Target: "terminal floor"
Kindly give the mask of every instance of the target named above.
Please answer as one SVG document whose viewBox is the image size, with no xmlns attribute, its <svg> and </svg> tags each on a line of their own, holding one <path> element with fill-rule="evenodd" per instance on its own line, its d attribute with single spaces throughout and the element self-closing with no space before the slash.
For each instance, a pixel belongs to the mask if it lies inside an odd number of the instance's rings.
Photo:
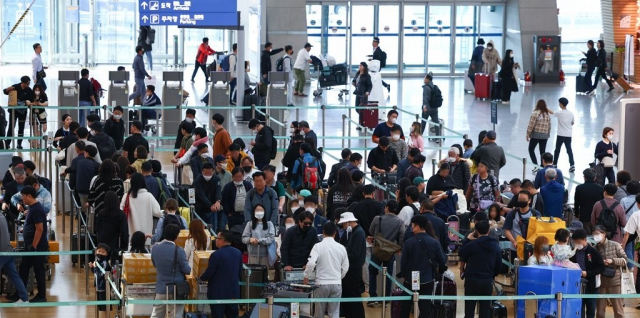
<svg viewBox="0 0 640 318">
<path fill-rule="evenodd" d="M 531 87 L 520 87 L 520 92 L 513 94 L 511 105 L 498 105 L 497 141 L 508 152 L 518 157 L 529 157 L 525 137 L 526 127 L 536 100 L 545 99 L 552 110 L 557 108 L 557 98 L 564 96 L 570 100 L 569 108 L 576 114 L 573 146 L 578 174 L 565 174 L 582 182 L 580 173 L 592 160 L 595 145 L 601 138 L 602 127 L 609 126 L 619 130 L 620 111 L 618 102 L 620 98 L 638 97 L 640 92 L 624 95 L 619 88 L 609 94 L 599 89 L 596 96 L 574 95 L 575 83 L 572 76 L 564 87 L 558 84 L 537 84 Z M 489 102 L 475 100 L 472 94 L 464 94 L 464 82 L 462 78 L 436 78 L 434 82 L 442 88 L 444 103 L 439 116 L 444 119 L 446 126 L 458 132 L 470 135 L 475 145 L 478 131 L 491 129 Z M 52 281 L 48 283 L 48 301 L 95 300 L 95 291 L 90 287 L 90 295 L 85 295 L 85 272 L 71 267 L 71 258 L 61 256 L 61 263 L 56 265 Z M 393 86 L 386 105 L 396 105 L 413 113 L 420 113 L 422 80 L 417 78 L 401 79 L 384 79 Z M 294 97 L 294 105 L 312 105 L 312 108 L 299 110 L 299 120 L 308 120 L 318 136 L 322 136 L 322 113 L 318 105 L 353 105 L 353 99 L 339 99 L 337 89 L 324 91 L 320 98 L 306 98 Z M 0 317 L 15 317 L 19 315 L 27 317 L 94 317 L 94 308 L 81 307 L 11 309 L 0 308 Z M 325 136 L 339 136 L 348 135 L 349 130 L 342 126 L 342 115 L 351 116 L 357 122 L 357 114 L 352 110 L 332 109 L 325 112 Z M 0 66 L 3 75 L 0 79 L 0 83 L 4 88 L 19 82 L 19 77 L 30 73 L 30 66 Z M 522 178 L 523 171 L 522 159 L 507 158 L 507 164 L 501 171 L 501 179 Z M 201 74 L 197 83 L 184 82 L 185 87 L 191 94 L 188 105 L 203 105 L 198 101 L 207 91 Z M 52 102 L 57 100 L 57 70 L 76 69 L 76 66 L 51 68 L 48 72 L 49 98 Z M 62 250 L 69 250 L 69 228 L 63 235 L 61 214 L 52 215 Z M 245 123 L 233 119 L 226 125 L 233 136 L 250 136 Z M 116 67 L 100 66 L 92 70 L 91 76 L 98 78 L 104 86 L 108 86 L 108 71 Z M 324 145 L 332 156 L 339 157 L 339 151 L 342 147 L 342 139 L 327 139 Z M 173 170 L 169 162 L 170 153 L 160 152 L 155 155 L 163 164 L 163 169 L 173 180 Z M 49 110 L 49 130 L 54 131 L 59 127 L 57 111 Z M 371 148 L 371 142 L 363 139 L 351 139 L 351 148 Z M 636 300 L 628 300 L 625 311 L 630 317 L 639 315 L 635 308 Z M 406 114 L 401 114 L 399 121 L 406 131 L 414 118 Z M 566 172 L 569 166 L 566 154 L 563 149 L 558 167 Z M 197 120 L 210 126 L 208 118 L 204 112 L 198 111 Z M 462 138 L 451 138 L 445 140 L 444 145 L 449 146 L 454 143 L 462 143 Z M 378 317 L 380 309 L 367 309 L 367 317 Z M 436 158 L 440 155 L 434 150 L 425 150 L 426 158 Z M 458 302 L 457 317 L 463 317 L 464 305 Z M 458 295 L 464 295 L 463 282 L 458 281 Z M 161 97 L 161 71 L 154 71 L 159 77 L 157 81 Z M 551 139 L 546 151 L 553 151 L 556 142 Z M 526 166 L 526 178 L 532 178 L 531 166 Z M 316 84 L 312 81 L 311 90 L 308 84 L 305 92 L 310 95 Z M 17 154 L 26 159 L 33 156 L 25 151 Z M 350 130 L 352 136 L 362 135 L 352 126 Z M 552 137 L 558 127 L 555 120 L 552 124 Z M 327 166 L 332 165 L 336 161 L 326 156 Z M 505 302 L 509 309 L 512 318 L 512 302 Z M 192 68 L 188 68 L 184 73 L 189 77 Z M 431 175 L 430 169 L 425 167 L 425 175 Z M 614 317 L 610 308 L 606 317 Z M 295 119 L 296 111 L 292 111 L 291 120 Z M 452 269 L 457 274 L 457 268 L 452 265 Z M 437 147 L 437 144 L 430 144 L 429 147 Z M 275 161 L 280 162 L 281 154 Z M 174 131 L 166 135 L 175 135 Z M 102 104 L 106 104 L 106 96 Z"/>
</svg>

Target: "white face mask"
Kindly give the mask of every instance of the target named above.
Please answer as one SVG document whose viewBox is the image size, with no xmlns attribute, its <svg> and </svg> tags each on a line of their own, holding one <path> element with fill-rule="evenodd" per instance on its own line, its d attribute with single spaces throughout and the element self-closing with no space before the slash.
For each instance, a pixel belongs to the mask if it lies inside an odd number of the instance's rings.
<svg viewBox="0 0 640 318">
<path fill-rule="evenodd" d="M 608 134 L 607 137 L 610 141 L 613 137 L 613 134 Z"/>
<path fill-rule="evenodd" d="M 210 181 L 213 176 L 207 176 L 203 175 L 203 177 L 206 181 Z"/>
<path fill-rule="evenodd" d="M 490 50 L 491 50 L 494 48 L 491 46 L 486 47 Z"/>
<path fill-rule="evenodd" d="M 580 244 L 577 244 L 573 246 L 578 250 L 582 250 L 584 247 L 584 246 Z"/>
<path fill-rule="evenodd" d="M 603 239 L 603 235 L 601 234 L 597 234 L 599 235 L 593 235 L 593 239 L 597 242 L 595 243 L 600 243 Z"/>
<path fill-rule="evenodd" d="M 265 214 L 263 210 L 256 210 L 255 215 L 256 219 L 261 220 L 263 219 L 264 215 Z"/>
<path fill-rule="evenodd" d="M 188 117 L 184 119 L 186 120 L 185 121 L 188 123 L 192 123 L 194 119 L 189 117 Z"/>
<path fill-rule="evenodd" d="M 34 91 L 34 93 L 37 97 L 38 96 L 40 95 L 40 91 Z"/>
<path fill-rule="evenodd" d="M 315 214 L 316 210 L 316 209 L 312 207 L 309 207 L 304 209 L 307 210 L 305 211 Z"/>
<path fill-rule="evenodd" d="M 202 153 L 200 156 L 204 159 L 206 159 L 208 156 L 208 154 L 206 153 Z"/>
<path fill-rule="evenodd" d="M 288 229 L 294 226 L 295 225 L 291 223 L 287 223 L 286 225 L 285 223 L 285 228 Z"/>
<path fill-rule="evenodd" d="M 113 115 L 113 118 L 117 120 L 120 120 L 122 117 L 122 115 Z"/>
<path fill-rule="evenodd" d="M 397 118 L 393 117 L 389 120 L 391 120 L 391 123 L 395 124 L 397 122 Z"/>
<path fill-rule="evenodd" d="M 291 132 L 289 133 L 294 133 L 295 132 L 295 128 L 291 127 L 289 131 Z"/>
<path fill-rule="evenodd" d="M 448 161 L 451 163 L 455 162 L 456 160 L 456 158 L 454 157 L 448 157 Z"/>
<path fill-rule="evenodd" d="M 514 56 L 513 52 L 511 55 L 510 53 L 510 57 L 513 58 Z"/>
<path fill-rule="evenodd" d="M 227 170 L 228 165 L 229 164 L 225 163 L 220 165 L 221 169 L 226 170 Z"/>
<path fill-rule="evenodd" d="M 394 134 L 393 136 L 392 134 L 392 138 L 395 142 L 396 141 L 400 140 L 400 135 L 398 134 Z"/>
<path fill-rule="evenodd" d="M 349 224 L 349 226 L 347 226 L 346 231 L 347 233 L 351 233 L 352 232 L 352 228 Z"/>
<path fill-rule="evenodd" d="M 298 202 L 300 206 L 304 206 L 304 200 L 298 200 Z"/>
<path fill-rule="evenodd" d="M 93 130 L 91 130 L 90 133 L 93 137 L 94 136 L 96 135 L 96 132 Z"/>
<path fill-rule="evenodd" d="M 235 182 L 234 180 L 234 184 L 237 186 L 239 186 L 243 185 L 243 181 Z"/>
<path fill-rule="evenodd" d="M 299 209 L 299 206 L 291 206 L 291 211 L 294 212 Z"/>
<path fill-rule="evenodd" d="M 300 130 L 300 134 L 301 136 L 305 136 L 305 132 L 302 130 Z"/>
</svg>

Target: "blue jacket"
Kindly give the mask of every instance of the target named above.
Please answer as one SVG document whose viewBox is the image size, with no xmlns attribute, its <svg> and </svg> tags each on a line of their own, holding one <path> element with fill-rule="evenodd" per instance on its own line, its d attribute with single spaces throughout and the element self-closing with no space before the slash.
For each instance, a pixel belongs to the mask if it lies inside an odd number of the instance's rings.
<svg viewBox="0 0 640 318">
<path fill-rule="evenodd" d="M 398 181 L 404 177 L 405 177 L 406 170 L 408 169 L 411 164 L 411 163 L 408 158 L 406 158 L 398 162 L 396 174 L 397 178 Z"/>
<path fill-rule="evenodd" d="M 411 239 L 405 241 L 402 252 L 401 267 L 400 273 L 406 281 L 411 281 L 412 277 L 412 271 L 420 271 L 420 277 L 421 283 L 428 283 L 435 279 L 434 274 L 443 273 L 447 268 L 446 259 L 439 242 L 425 233 L 419 233 Z M 432 268 L 436 266 L 439 268 Z"/>
<path fill-rule="evenodd" d="M 502 253 L 497 240 L 487 236 L 483 236 L 471 241 L 467 239 L 463 240 L 462 245 L 459 252 L 460 260 L 466 262 L 465 277 L 469 280 L 485 282 L 493 282 L 495 277 L 499 274 L 502 266 Z"/>
<path fill-rule="evenodd" d="M 563 209 L 565 194 L 565 189 L 563 185 L 554 180 L 543 186 L 540 191 L 543 200 L 545 204 L 544 214 L 545 216 L 562 217 L 563 215 Z"/>
<path fill-rule="evenodd" d="M 247 192 L 246 196 L 245 203 L 244 213 L 245 221 L 250 221 L 252 217 L 253 208 L 259 204 L 263 205 L 265 212 L 265 218 L 273 223 L 276 228 L 279 224 L 279 205 L 278 196 L 276 192 L 270 187 L 265 187 L 262 195 L 258 193 L 255 188 Z"/>
<path fill-rule="evenodd" d="M 160 242 L 163 234 L 164 224 L 164 220 L 165 222 L 166 214 L 165 216 L 159 219 L 157 223 L 156 229 L 154 235 L 152 239 L 152 244 L 155 244 L 156 242 Z M 182 229 L 188 229 L 189 227 L 187 222 L 185 218 L 178 214 L 173 214 L 179 218 L 181 223 L 182 223 L 183 227 Z"/>
<path fill-rule="evenodd" d="M 136 55 L 133 62 L 132 67 L 134 71 L 134 78 L 137 79 L 144 79 L 144 78 L 149 76 L 145 69 L 144 60 L 142 56 L 138 54 L 136 54 Z"/>
<path fill-rule="evenodd" d="M 171 283 L 184 281 L 186 280 L 185 275 L 190 274 L 191 268 L 188 263 L 184 249 L 178 246 L 175 262 L 177 262 L 175 272 L 173 271 L 174 263 L 174 258 L 176 246 L 173 242 L 164 240 L 164 241 L 154 245 L 151 251 L 151 260 L 157 272 L 156 290 L 156 294 L 166 294 L 166 285 Z"/>
<path fill-rule="evenodd" d="M 326 223 L 328 223 L 328 220 L 319 214 L 317 209 L 314 220 L 314 226 L 318 234 L 323 233 L 323 228 Z"/>
<path fill-rule="evenodd" d="M 158 184 L 158 179 L 159 179 L 160 183 L 162 186 L 162 190 L 166 193 L 167 197 L 167 199 L 172 197 L 171 193 L 162 178 L 158 178 L 152 176 L 153 175 L 149 175 L 144 177 L 146 185 L 147 191 L 153 195 L 155 199 L 159 201 L 161 193 L 161 190 Z"/>
<path fill-rule="evenodd" d="M 207 269 L 200 277 L 200 281 L 208 281 L 207 295 L 208 299 L 240 299 L 240 292 L 239 283 L 242 267 L 242 253 L 234 247 L 230 246 L 225 246 L 210 255 Z"/>
<path fill-rule="evenodd" d="M 301 185 L 303 181 L 304 167 L 300 167 L 300 161 L 296 160 L 293 167 L 292 172 L 292 176 L 291 187 L 293 189 L 297 189 L 297 187 Z M 322 170 L 320 160 L 316 158 L 310 153 L 304 153 L 302 157 L 303 164 L 309 164 L 310 167 L 315 165 L 318 169 L 318 177 L 322 176 Z M 319 179 L 318 182 L 322 182 Z"/>
<path fill-rule="evenodd" d="M 539 170 L 536 174 L 534 185 L 535 188 L 538 189 L 542 188 L 543 186 L 547 184 L 546 178 L 545 177 L 545 173 L 547 169 L 552 168 L 556 169 L 557 173 L 556 181 L 561 184 L 565 185 L 564 179 L 561 170 L 558 169 L 553 167 L 553 165 L 549 165 Z"/>
</svg>

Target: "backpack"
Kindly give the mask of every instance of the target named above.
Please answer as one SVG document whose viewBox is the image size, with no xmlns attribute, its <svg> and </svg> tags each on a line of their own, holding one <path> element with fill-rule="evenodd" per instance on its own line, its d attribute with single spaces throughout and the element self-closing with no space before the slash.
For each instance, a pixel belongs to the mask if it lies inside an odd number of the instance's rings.
<svg viewBox="0 0 640 318">
<path fill-rule="evenodd" d="M 159 195 L 158 202 L 162 208 L 162 205 L 163 207 L 166 201 L 167 201 L 169 197 L 165 191 L 164 190 L 163 186 L 162 181 L 160 178 L 156 177 L 160 193 Z"/>
<path fill-rule="evenodd" d="M 170 225 L 174 225 L 178 226 L 181 230 L 185 230 L 185 227 L 179 216 L 174 214 L 166 214 L 163 219 L 164 219 L 163 228 L 163 233 L 161 239 L 161 240 L 165 239 L 165 235 L 167 226 Z"/>
<path fill-rule="evenodd" d="M 101 83 L 92 77 L 90 80 L 92 85 L 93 85 L 94 95 L 99 98 L 102 97 L 103 97 L 103 91 Z M 96 102 L 98 102 L 97 100 Z"/>
<path fill-rule="evenodd" d="M 289 58 L 290 60 L 289 56 L 285 55 L 277 59 L 276 64 L 276 71 L 280 72 L 284 72 L 284 60 L 285 58 Z"/>
<path fill-rule="evenodd" d="M 50 195 L 52 192 L 52 181 L 46 178 L 40 176 L 36 176 L 39 184 L 49 191 Z"/>
<path fill-rule="evenodd" d="M 430 96 L 429 103 L 430 108 L 437 108 L 441 107 L 443 103 L 443 99 L 441 91 L 437 85 L 433 85 Z"/>
<path fill-rule="evenodd" d="M 269 126 L 269 129 L 271 129 L 272 135 L 272 146 L 270 149 L 270 159 L 273 160 L 276 158 L 277 154 L 278 147 L 278 143 L 274 135 L 275 135 L 275 132 Z"/>
<path fill-rule="evenodd" d="M 115 145 L 113 140 L 110 136 L 106 136 L 108 137 L 108 139 L 103 140 L 107 142 L 100 142 L 99 143 L 97 139 L 90 139 L 96 144 L 98 152 L 99 153 L 101 158 L 106 158 L 104 159 L 110 158 L 116 152 Z M 107 135 L 103 131 L 102 135 L 103 134 Z"/>
<path fill-rule="evenodd" d="M 312 157 L 312 163 L 304 163 L 303 158 L 298 159 L 299 166 L 302 170 L 302 181 L 301 188 L 309 190 L 317 190 L 319 187 L 321 181 L 319 171 L 319 166 L 317 158 Z"/>
<path fill-rule="evenodd" d="M 147 38 L 145 39 L 145 43 L 148 45 L 154 44 L 155 42 L 155 32 L 157 32 L 153 29 L 149 28 L 147 31 Z"/>
<path fill-rule="evenodd" d="M 227 55 L 226 55 L 221 59 L 220 64 L 221 69 L 226 72 L 230 71 L 230 63 L 229 59 L 230 55 L 234 55 L 236 54 L 231 54 Z"/>
<path fill-rule="evenodd" d="M 596 225 L 602 225 L 606 230 L 606 236 L 609 240 L 613 238 L 617 232 L 618 228 L 618 220 L 615 214 L 614 210 L 619 203 L 617 201 L 613 203 L 611 207 L 607 206 L 604 200 L 599 201 L 603 208 L 598 217 Z"/>
<path fill-rule="evenodd" d="M 387 53 L 386 52 L 381 50 L 381 57 L 380 64 L 380 68 L 382 68 L 386 67 L 387 55 Z"/>
</svg>

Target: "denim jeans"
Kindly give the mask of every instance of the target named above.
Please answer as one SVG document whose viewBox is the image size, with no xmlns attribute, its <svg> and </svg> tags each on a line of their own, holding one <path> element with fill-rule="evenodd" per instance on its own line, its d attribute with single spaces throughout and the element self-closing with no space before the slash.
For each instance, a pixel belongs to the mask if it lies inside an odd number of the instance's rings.
<svg viewBox="0 0 640 318">
<path fill-rule="evenodd" d="M 369 265 L 369 293 L 371 297 L 378 297 L 377 290 L 377 284 L 378 282 L 377 277 L 379 273 L 378 269 L 371 265 Z M 381 267 L 387 267 L 387 272 L 392 276 L 394 268 L 395 254 L 388 261 L 384 262 L 377 260 L 372 254 L 371 261 L 377 265 Z M 380 296 L 391 296 L 391 281 L 387 276 L 386 279 L 385 294 Z"/>
<path fill-rule="evenodd" d="M 152 53 L 151 51 L 146 51 L 144 52 L 147 57 L 148 62 L 149 66 L 149 69 L 152 70 L 153 70 L 153 66 Z"/>
<path fill-rule="evenodd" d="M 19 275 L 17 270 L 15 266 L 15 261 L 14 257 L 6 256 L 2 256 L 4 257 L 0 257 L 0 270 L 4 270 L 4 272 L 13 285 L 16 287 L 18 294 L 21 300 L 25 301 L 29 301 L 29 296 L 25 286 L 22 280 Z"/>
<path fill-rule="evenodd" d="M 78 122 L 80 125 L 80 127 L 86 127 L 86 114 L 90 113 L 89 112 L 88 110 L 84 109 L 80 108 L 82 109 L 79 109 Z M 83 101 L 79 101 L 79 106 L 83 107 L 92 106 L 92 102 Z"/>
<path fill-rule="evenodd" d="M 634 254 L 634 250 L 635 242 L 629 242 L 624 248 L 626 254 L 628 259 L 635 260 Z M 634 266 L 631 263 L 627 263 L 628 269 L 634 270 L 633 269 Z"/>
<path fill-rule="evenodd" d="M 236 94 L 234 94 L 234 90 L 236 89 L 237 83 L 237 78 L 235 78 L 229 82 L 230 88 L 229 93 L 230 91 L 230 102 L 234 102 L 236 99 Z M 227 120 L 229 120 L 228 118 Z"/>
<path fill-rule="evenodd" d="M 209 211 L 210 212 L 206 212 L 198 213 L 199 215 L 202 219 L 205 224 L 207 224 L 211 225 L 211 228 L 216 229 L 217 229 L 218 221 L 218 213 Z"/>
<path fill-rule="evenodd" d="M 128 100 L 130 101 L 136 98 L 137 97 L 143 98 L 144 97 L 146 93 L 146 89 L 145 82 L 144 78 L 138 79 L 140 78 L 135 78 L 136 91 L 134 92 L 130 95 Z"/>
</svg>

